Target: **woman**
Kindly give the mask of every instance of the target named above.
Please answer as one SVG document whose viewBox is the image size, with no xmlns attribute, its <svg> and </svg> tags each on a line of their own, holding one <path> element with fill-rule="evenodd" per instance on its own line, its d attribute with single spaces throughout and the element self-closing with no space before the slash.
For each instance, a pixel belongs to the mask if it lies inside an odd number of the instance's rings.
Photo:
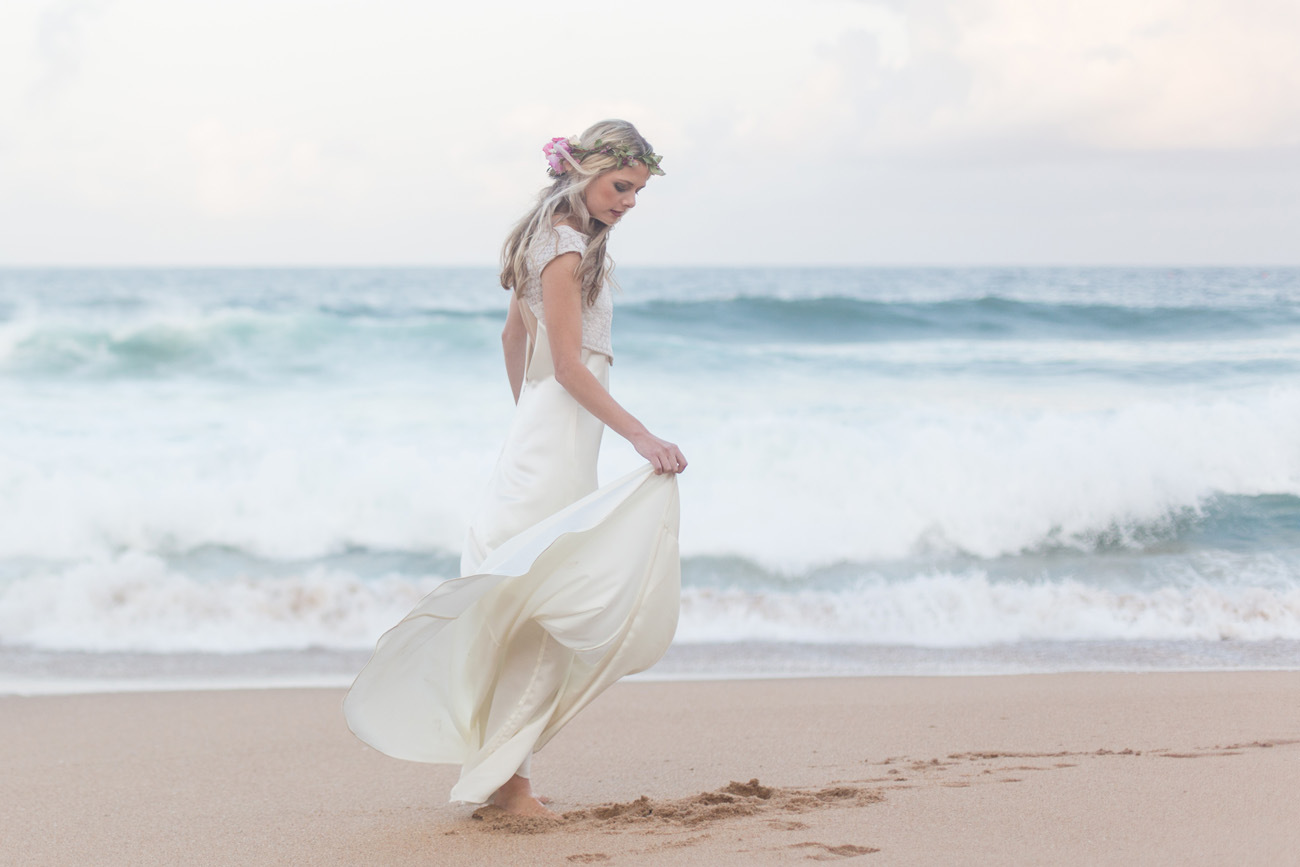
<svg viewBox="0 0 1300 867">
<path fill-rule="evenodd" d="M 512 293 L 502 338 L 507 374 L 518 407 L 484 499 L 468 531 L 459 578 L 443 583 L 382 639 L 344 701 L 349 726 L 363 741 L 396 758 L 463 765 L 451 800 L 494 804 L 510 812 L 534 816 L 549 813 L 530 788 L 530 757 L 587 703 L 621 676 L 649 667 L 663 655 L 675 631 L 680 580 L 677 541 L 678 506 L 675 476 L 688 465 L 677 445 L 655 436 L 609 394 L 611 303 L 606 248 L 609 232 L 632 208 L 651 175 L 662 175 L 659 156 L 630 123 L 610 119 L 592 126 L 577 140 L 554 139 L 544 147 L 553 183 L 514 228 L 504 244 L 501 284 Z M 605 425 L 628 440 L 650 464 L 597 491 L 596 457 Z"/>
</svg>

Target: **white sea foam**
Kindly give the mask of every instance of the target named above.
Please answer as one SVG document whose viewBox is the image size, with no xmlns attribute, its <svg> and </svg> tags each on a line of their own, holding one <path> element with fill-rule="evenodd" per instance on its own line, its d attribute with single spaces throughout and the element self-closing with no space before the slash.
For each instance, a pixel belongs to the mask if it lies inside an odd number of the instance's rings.
<svg viewBox="0 0 1300 867">
<path fill-rule="evenodd" d="M 992 558 L 1047 545 L 1090 547 L 1100 534 L 1121 542 L 1188 510 L 1195 514 L 1212 495 L 1300 494 L 1300 389 L 1280 389 L 1207 399 L 1201 395 L 1155 402 L 1115 393 L 1053 395 L 931 385 L 856 387 L 852 402 L 842 389 L 817 391 L 801 378 L 738 390 L 723 376 L 717 390 L 683 393 L 661 383 L 635 382 L 621 392 L 630 407 L 660 407 L 650 424 L 682 445 L 692 463 L 682 480 L 684 553 L 745 557 L 771 569 L 798 571 L 843 560 L 869 562 L 951 550 Z M 0 522 L 0 562 L 23 558 L 54 561 L 108 556 L 128 548 L 174 554 L 215 545 L 270 559 L 309 559 L 352 549 L 457 552 L 468 515 L 499 448 L 499 439 L 482 431 L 504 431 L 510 416 L 502 382 L 477 388 L 442 383 L 391 389 L 269 394 L 217 388 L 178 390 L 145 407 L 132 406 L 128 388 L 83 391 L 78 402 L 49 405 L 38 396 L 19 395 L 40 423 L 0 422 L 0 490 L 12 507 Z M 601 474 L 610 479 L 640 462 L 629 446 L 610 435 Z"/>
<path fill-rule="evenodd" d="M 899 581 L 864 581 L 835 592 L 686 588 L 683 597 L 678 643 L 762 641 L 937 647 L 980 646 L 1038 640 L 1300 640 L 1300 584 L 1261 584 L 1161 586 L 1143 590 L 1103 588 L 1072 579 L 1037 582 L 993 582 L 980 570 L 957 573 L 930 573 Z M 55 651 L 236 652 L 317 648 L 363 651 L 396 622 L 440 579 L 392 574 L 363 580 L 345 570 L 317 567 L 275 578 L 236 577 L 215 581 L 194 579 L 171 569 L 156 557 L 135 552 L 107 561 L 36 574 L 0 587 L 0 644 Z"/>
<path fill-rule="evenodd" d="M 405 615 L 438 580 L 384 576 L 363 581 L 345 571 L 314 567 L 300 574 L 277 578 L 236 577 L 206 582 L 175 572 L 156 556 L 132 552 L 107 561 L 83 563 L 58 571 L 42 571 L 0 587 L 0 644 L 49 650 L 166 652 L 171 651 L 239 652 L 272 649 L 338 648 L 363 650 Z"/>
<path fill-rule="evenodd" d="M 1286 589 L 1253 586 L 1180 588 L 1167 586 L 1145 591 L 1104 589 L 1074 580 L 1034 583 L 993 583 L 981 571 L 964 574 L 932 574 L 897 583 L 866 584 L 846 591 L 777 593 L 697 588 L 685 592 L 677 640 L 683 643 L 761 641 L 921 646 L 937 648 L 975 646 L 1038 640 L 1241 640 L 1300 639 L 1300 584 Z"/>
<path fill-rule="evenodd" d="M 1061 339 L 1057 340 L 1027 339 L 987 340 L 939 338 L 889 342 L 832 343 L 757 343 L 744 351 L 761 356 L 787 356 L 793 360 L 808 359 L 853 363 L 880 368 L 911 366 L 936 368 L 979 365 L 1031 371 L 1037 367 L 1127 370 L 1141 370 L 1145 365 L 1165 369 L 1183 365 L 1219 364 L 1224 365 L 1275 364 L 1300 357 L 1300 335 L 1290 334 L 1278 337 L 1262 337 L 1212 343 L 1202 340 L 1152 340 L 1139 338 L 1106 341 Z"/>
<path fill-rule="evenodd" d="M 682 553 L 748 564 L 733 589 L 687 588 L 681 640 L 1005 641 L 1086 637 L 1260 637 L 1294 635 L 1295 556 L 1275 568 L 1189 568 L 1194 580 L 1148 572 L 1134 585 L 1107 571 L 1098 550 L 1294 552 L 1300 477 L 1300 349 L 1288 290 L 1237 275 L 1198 274 L 1180 289 L 1162 274 L 695 272 L 647 274 L 648 290 L 620 295 L 612 392 L 656 433 L 680 443 L 692 463 L 682 480 Z M 433 577 L 390 570 L 384 553 L 416 563 L 451 562 L 509 424 L 511 405 L 492 316 L 504 302 L 484 273 L 135 273 L 0 275 L 0 635 L 0 644 L 57 648 L 242 650 L 315 646 L 363 648 L 404 612 Z M 655 298 L 840 296 L 869 304 L 673 306 Z M 1007 582 L 1060 549 L 1081 551 L 1079 573 L 1034 585 Z M 614 479 L 641 461 L 626 443 L 608 433 L 600 475 Z M 1033 301 L 1032 309 L 991 302 L 918 309 L 917 302 L 993 294 Z M 820 582 L 838 563 L 855 576 L 889 574 L 890 583 Z M 1216 336 L 1214 306 L 1237 325 Z M 1043 298 L 1085 305 L 1048 310 Z M 1127 319 L 1123 306 L 1156 312 Z M 211 554 L 222 567 L 196 566 Z"/>
<path fill-rule="evenodd" d="M 1300 494 L 1300 389 L 1285 389 L 1207 399 L 1199 395 L 1154 401 L 1109 390 L 1105 403 L 1087 391 L 1046 394 L 959 384 L 874 387 L 867 382 L 841 395 L 850 407 L 817 404 L 834 396 L 808 392 L 806 383 L 774 381 L 757 392 L 771 407 L 755 406 L 755 393 L 722 391 L 712 409 L 699 405 L 696 418 L 708 418 L 685 438 L 692 465 L 683 479 L 685 551 L 746 557 L 793 572 L 821 562 L 896 560 L 927 551 L 959 551 L 982 557 L 1012 555 L 1048 544 L 1090 548 L 1102 533 L 1123 543 L 1185 511 L 1198 512 L 1212 495 Z M 671 399 L 662 389 L 644 403 Z"/>
</svg>

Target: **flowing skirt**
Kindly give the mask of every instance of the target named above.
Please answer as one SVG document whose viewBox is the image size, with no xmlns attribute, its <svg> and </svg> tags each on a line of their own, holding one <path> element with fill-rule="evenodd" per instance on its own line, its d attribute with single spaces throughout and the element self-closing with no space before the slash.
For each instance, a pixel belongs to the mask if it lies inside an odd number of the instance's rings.
<svg viewBox="0 0 1300 867">
<path fill-rule="evenodd" d="M 656 476 L 648 465 L 596 490 L 596 461 L 603 424 L 579 405 L 555 380 L 544 326 L 536 325 L 536 338 L 529 341 L 525 380 L 511 428 L 484 498 L 468 532 L 460 577 L 442 583 L 381 638 L 369 662 L 353 683 L 343 705 L 348 725 L 361 740 L 390 756 L 415 761 L 462 764 L 462 773 L 450 800 L 483 803 L 585 705 L 622 676 L 650 667 L 664 654 L 675 632 L 679 607 L 678 496 L 675 475 Z M 608 381 L 608 358 L 583 350 L 583 361 L 604 386 Z"/>
</svg>

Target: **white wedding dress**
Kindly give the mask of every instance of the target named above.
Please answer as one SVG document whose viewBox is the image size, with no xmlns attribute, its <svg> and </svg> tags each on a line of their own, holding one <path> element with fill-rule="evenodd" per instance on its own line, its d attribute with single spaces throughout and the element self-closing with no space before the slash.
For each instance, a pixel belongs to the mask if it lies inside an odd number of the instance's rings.
<svg viewBox="0 0 1300 867">
<path fill-rule="evenodd" d="M 348 726 L 362 741 L 391 756 L 414 761 L 462 764 L 461 775 L 450 800 L 483 803 L 583 707 L 622 676 L 649 668 L 664 654 L 674 635 L 679 610 L 678 497 L 675 475 L 656 475 L 648 464 L 597 491 L 596 464 L 603 424 L 579 405 L 555 379 L 545 326 L 525 302 L 519 304 L 529 331 L 524 383 L 510 430 L 482 504 L 467 535 L 460 576 L 438 586 L 380 640 L 370 660 L 354 682 L 343 704 Z M 607 388 L 609 356 L 583 348 L 583 363 Z M 535 280 L 548 260 L 574 243 L 568 234 L 546 252 L 531 275 Z"/>
</svg>

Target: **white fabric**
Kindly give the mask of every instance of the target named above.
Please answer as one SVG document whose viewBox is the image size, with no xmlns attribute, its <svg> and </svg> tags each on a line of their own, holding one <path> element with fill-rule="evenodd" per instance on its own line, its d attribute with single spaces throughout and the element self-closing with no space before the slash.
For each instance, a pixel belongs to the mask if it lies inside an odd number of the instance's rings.
<svg viewBox="0 0 1300 867">
<path fill-rule="evenodd" d="M 351 731 L 376 749 L 400 759 L 463 765 L 450 799 L 481 804 L 515 773 L 580 709 L 620 677 L 649 667 L 663 655 L 675 631 L 679 607 L 678 496 L 675 475 L 656 476 L 649 464 L 596 491 L 596 459 L 603 426 L 556 383 L 544 326 L 525 315 L 530 331 L 524 383 L 515 416 L 484 500 L 467 535 L 461 577 L 444 582 L 383 637 L 344 701 L 345 714 Z M 609 359 L 602 354 L 584 350 L 583 361 L 603 385 L 607 383 Z"/>
<path fill-rule="evenodd" d="M 521 294 L 536 319 L 545 324 L 540 275 L 547 264 L 559 255 L 569 252 L 585 253 L 587 243 L 584 235 L 571 227 L 562 224 L 557 226 L 554 233 L 540 232 L 534 239 L 528 250 L 528 276 Z M 609 287 L 603 285 L 594 303 L 588 305 L 584 299 L 582 307 L 582 347 L 612 358 L 612 328 L 613 306 Z"/>
</svg>

